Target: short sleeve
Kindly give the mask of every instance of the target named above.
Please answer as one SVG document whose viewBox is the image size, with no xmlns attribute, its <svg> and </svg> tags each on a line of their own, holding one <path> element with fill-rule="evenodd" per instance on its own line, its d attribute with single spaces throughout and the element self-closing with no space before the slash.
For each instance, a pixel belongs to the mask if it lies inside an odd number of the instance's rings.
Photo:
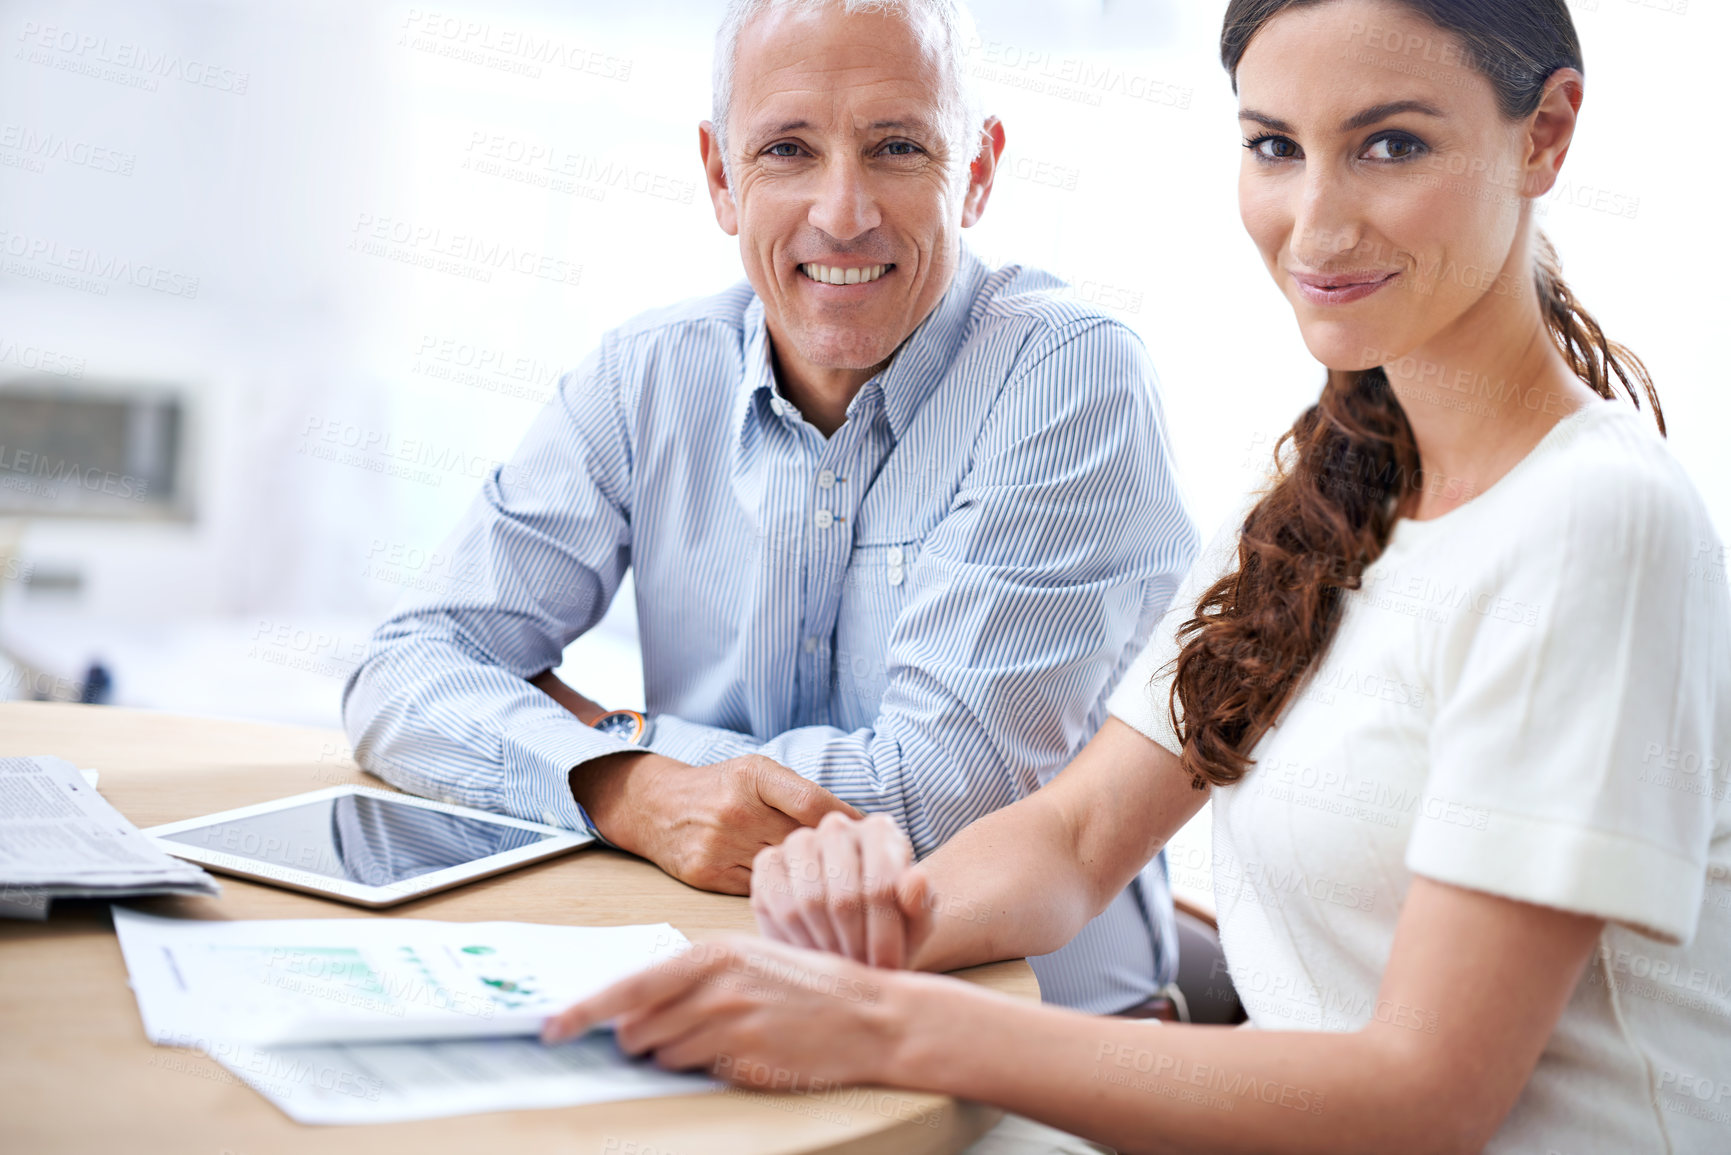
<svg viewBox="0 0 1731 1155">
<path fill-rule="evenodd" d="M 1699 562 L 1724 557 L 1698 496 L 1655 439 L 1644 460 L 1620 463 L 1597 454 L 1593 470 L 1563 469 L 1529 500 L 1502 503 L 1500 519 L 1484 526 L 1486 547 L 1504 554 L 1486 570 L 1484 587 L 1457 591 L 1433 654 L 1438 708 L 1429 739 L 1430 770 L 1406 853 L 1407 867 L 1417 875 L 1509 898 L 1606 919 L 1667 942 L 1687 943 L 1699 919 L 1717 800 L 1723 798 L 1731 681 L 1731 610 L 1722 573 Z"/>
<path fill-rule="evenodd" d="M 1179 651 L 1177 639 L 1180 626 L 1192 617 L 1204 592 L 1235 565 L 1242 526 L 1260 493 L 1251 495 L 1223 522 L 1193 564 L 1149 640 L 1108 699 L 1108 713 L 1178 756 L 1182 745 L 1172 723 L 1169 704 L 1173 673 L 1171 666 Z"/>
</svg>

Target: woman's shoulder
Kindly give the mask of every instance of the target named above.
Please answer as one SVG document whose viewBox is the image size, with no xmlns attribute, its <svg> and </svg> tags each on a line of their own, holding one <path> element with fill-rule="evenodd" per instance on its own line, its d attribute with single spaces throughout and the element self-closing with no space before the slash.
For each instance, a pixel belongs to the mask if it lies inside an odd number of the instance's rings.
<svg viewBox="0 0 1731 1155">
<path fill-rule="evenodd" d="M 1505 516 L 1519 520 L 1525 545 L 1566 544 L 1589 554 L 1631 561 L 1656 549 L 1665 552 L 1718 541 L 1707 507 L 1689 476 L 1667 446 L 1650 415 L 1621 402 L 1604 401 L 1560 423 L 1541 446 L 1541 454 L 1503 505 Z"/>
</svg>

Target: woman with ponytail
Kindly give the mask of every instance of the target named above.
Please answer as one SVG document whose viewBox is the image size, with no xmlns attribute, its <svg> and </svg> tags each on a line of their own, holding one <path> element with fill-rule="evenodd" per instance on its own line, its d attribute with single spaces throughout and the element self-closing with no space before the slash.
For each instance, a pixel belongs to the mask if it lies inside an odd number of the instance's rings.
<svg viewBox="0 0 1731 1155">
<path fill-rule="evenodd" d="M 745 1080 L 774 1071 L 777 1085 L 888 1084 L 982 1100 L 1123 1151 L 1268 1152 L 1699 1152 L 1731 1150 L 1731 624 L 1720 546 L 1700 498 L 1664 446 L 1660 401 L 1639 359 L 1607 337 L 1570 291 L 1532 207 L 1558 180 L 1582 107 L 1585 68 L 1565 0 L 1231 0 L 1220 44 L 1244 128 L 1240 215 L 1327 380 L 1279 444 L 1267 484 L 1206 550 L 1153 640 L 1111 699 L 1111 719 L 1064 773 L 1037 794 L 981 819 L 920 865 L 888 819 L 829 820 L 758 856 L 752 904 L 770 939 L 713 943 L 578 1005 L 549 1023 L 550 1038 L 612 1019 L 627 1050 Z M 1211 798 L 1221 946 L 1254 1030 L 1136 1022 L 1013 1003 L 962 983 L 893 969 L 940 970 L 1054 950 L 1072 937 Z M 1034 1150 L 1098 1150 L 1044 1129 Z"/>
</svg>

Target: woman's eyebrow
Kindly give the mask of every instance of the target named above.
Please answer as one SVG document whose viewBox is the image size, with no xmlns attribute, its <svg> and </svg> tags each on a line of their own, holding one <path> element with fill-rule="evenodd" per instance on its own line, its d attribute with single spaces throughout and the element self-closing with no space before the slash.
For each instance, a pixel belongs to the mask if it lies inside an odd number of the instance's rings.
<svg viewBox="0 0 1731 1155">
<path fill-rule="evenodd" d="M 1250 109 L 1241 109 L 1238 114 L 1239 120 L 1246 120 L 1255 122 L 1275 131 L 1284 132 L 1292 132 L 1293 130 L 1291 126 L 1275 117 Z"/>
<path fill-rule="evenodd" d="M 1408 112 L 1413 112 L 1440 118 L 1444 116 L 1443 112 L 1434 106 L 1419 100 L 1403 100 L 1376 105 L 1366 109 L 1353 116 L 1342 125 L 1342 131 L 1351 131 L 1369 126 L 1397 114 Z"/>
<path fill-rule="evenodd" d="M 1376 105 L 1359 112 L 1342 124 L 1341 131 L 1348 132 L 1363 128 L 1400 113 L 1413 112 L 1441 118 L 1445 115 L 1441 110 L 1425 102 L 1417 100 L 1403 100 Z M 1241 109 L 1238 114 L 1240 120 L 1252 121 L 1275 131 L 1291 133 L 1295 131 L 1290 125 L 1276 117 L 1251 109 Z"/>
</svg>

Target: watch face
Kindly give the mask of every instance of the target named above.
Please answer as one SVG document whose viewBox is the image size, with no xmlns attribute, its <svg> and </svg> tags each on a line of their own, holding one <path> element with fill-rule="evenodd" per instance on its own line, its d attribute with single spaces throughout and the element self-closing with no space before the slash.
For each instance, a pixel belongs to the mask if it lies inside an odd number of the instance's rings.
<svg viewBox="0 0 1731 1155">
<path fill-rule="evenodd" d="M 629 712 L 615 711 L 605 715 L 596 721 L 594 729 L 628 742 L 634 742 L 641 729 L 641 722 L 637 716 Z"/>
</svg>

